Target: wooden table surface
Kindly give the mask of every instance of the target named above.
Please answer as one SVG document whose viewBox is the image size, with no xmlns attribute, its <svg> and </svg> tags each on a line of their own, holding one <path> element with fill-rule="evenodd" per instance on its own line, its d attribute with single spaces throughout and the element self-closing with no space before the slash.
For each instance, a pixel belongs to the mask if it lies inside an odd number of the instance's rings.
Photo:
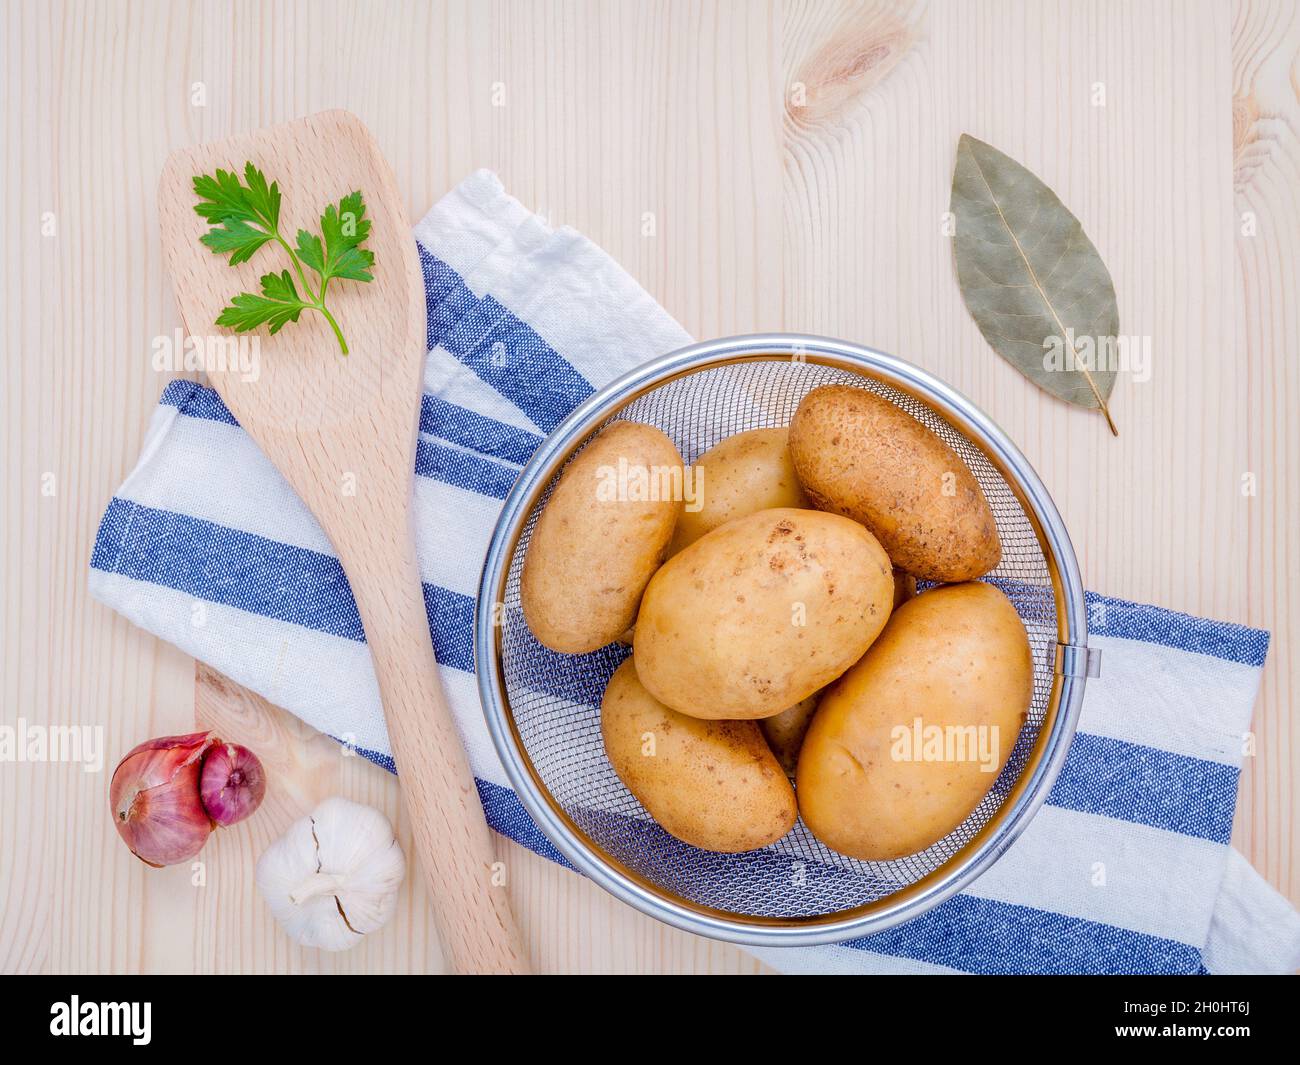
<svg viewBox="0 0 1300 1065">
<path fill-rule="evenodd" d="M 0 764 L 0 971 L 427 971 L 442 964 L 423 896 L 409 879 L 394 924 L 353 952 L 333 957 L 291 946 L 252 889 L 252 866 L 264 845 L 321 798 L 337 793 L 384 808 L 405 834 L 394 780 L 88 599 L 85 573 L 99 515 L 137 457 L 148 417 L 168 377 L 150 368 L 150 341 L 179 324 L 159 248 L 155 191 L 162 162 L 172 148 L 336 106 L 361 115 L 392 162 L 413 219 L 473 168 L 491 167 L 522 202 L 598 241 L 697 337 L 780 328 L 845 336 L 903 356 L 953 383 L 1001 424 L 1038 469 L 1066 518 L 1090 589 L 1270 629 L 1274 637 L 1255 714 L 1256 752 L 1243 773 L 1234 842 L 1274 886 L 1300 904 L 1298 600 L 1300 561 L 1300 100 L 1300 14 L 1292 0 L 849 3 L 54 3 L 3 3 L 4 323 L 3 721 L 103 726 L 108 764 L 100 775 L 67 765 Z M 1000 147 L 1043 177 L 1080 218 L 1114 275 L 1123 332 L 1151 337 L 1154 373 L 1145 384 L 1121 376 L 1111 404 L 1122 435 L 1112 440 L 1098 416 L 1062 406 L 1029 385 L 987 348 L 962 305 L 943 222 L 957 138 L 965 130 Z M 274 782 L 263 813 L 208 845 L 202 886 L 185 869 L 147 870 L 118 842 L 106 812 L 107 777 L 122 752 L 146 737 L 192 730 L 197 721 L 261 752 Z M 540 971 L 761 971 L 742 951 L 670 930 L 516 845 L 500 841 L 517 913 Z"/>
</svg>

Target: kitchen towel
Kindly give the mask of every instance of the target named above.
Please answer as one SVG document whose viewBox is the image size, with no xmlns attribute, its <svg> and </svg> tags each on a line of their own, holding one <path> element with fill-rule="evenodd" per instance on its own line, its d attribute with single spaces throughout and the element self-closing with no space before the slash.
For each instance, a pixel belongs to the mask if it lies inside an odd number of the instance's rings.
<svg viewBox="0 0 1300 1065">
<path fill-rule="evenodd" d="M 1088 683 L 1079 731 L 1048 802 L 1009 852 L 964 892 L 898 928 L 837 946 L 755 951 L 779 970 L 820 972 L 1196 972 L 1291 971 L 1300 966 L 1300 916 L 1229 847 L 1239 772 L 1268 633 L 1090 594 L 1091 644 L 1103 649 L 1103 676 Z M 509 196 L 494 175 L 479 171 L 444 197 L 415 228 L 428 309 L 427 360 L 414 493 L 419 562 L 437 658 L 491 827 L 544 855 L 562 860 L 520 805 L 492 748 L 475 688 L 472 625 L 477 579 L 496 515 L 521 466 L 549 431 L 595 389 L 629 368 L 691 342 L 684 330 L 602 250 L 570 228 L 553 229 Z M 318 524 L 209 388 L 179 379 L 166 387 L 136 467 L 108 505 L 94 545 L 89 578 L 92 594 L 138 624 L 394 772 L 369 652 L 345 578 Z"/>
</svg>

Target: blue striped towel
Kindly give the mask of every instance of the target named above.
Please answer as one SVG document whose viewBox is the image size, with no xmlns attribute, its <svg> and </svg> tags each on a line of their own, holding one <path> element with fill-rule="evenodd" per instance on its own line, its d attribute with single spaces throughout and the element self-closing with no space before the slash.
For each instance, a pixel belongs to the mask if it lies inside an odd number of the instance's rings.
<svg viewBox="0 0 1300 1065">
<path fill-rule="evenodd" d="M 1047 804 L 1008 854 L 961 895 L 893 930 L 838 946 L 755 952 L 786 971 L 1155 972 L 1291 971 L 1300 966 L 1300 916 L 1228 846 L 1245 735 L 1268 643 L 1267 633 L 1091 595 L 1092 643 L 1104 649 L 1104 678 L 1089 683 L 1079 733 Z M 535 446 L 592 390 L 632 366 L 691 342 L 685 331 L 605 253 L 572 229 L 553 229 L 506 194 L 493 174 L 479 171 L 438 202 L 414 230 L 426 282 L 429 348 L 414 491 L 419 558 L 436 653 L 491 826 L 557 862 L 561 857 L 532 823 L 510 788 L 486 732 L 473 677 L 472 617 L 478 573 L 501 501 Z M 106 508 L 91 558 L 90 587 L 95 596 L 136 623 L 394 771 L 374 674 L 357 612 L 339 564 L 315 521 L 209 388 L 180 379 L 166 387 L 137 466 Z"/>
</svg>

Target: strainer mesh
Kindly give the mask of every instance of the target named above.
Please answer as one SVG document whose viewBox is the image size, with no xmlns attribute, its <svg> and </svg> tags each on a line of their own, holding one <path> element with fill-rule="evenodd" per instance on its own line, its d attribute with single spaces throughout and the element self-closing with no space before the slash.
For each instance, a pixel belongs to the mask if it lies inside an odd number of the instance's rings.
<svg viewBox="0 0 1300 1065">
<path fill-rule="evenodd" d="M 1022 770 L 1037 737 L 1051 698 L 1057 623 L 1048 565 L 1033 526 L 1011 488 L 977 446 L 924 404 L 882 382 L 850 371 L 775 355 L 770 359 L 710 367 L 670 381 L 628 403 L 616 418 L 655 425 L 673 439 L 688 463 L 727 436 L 750 429 L 787 425 L 802 396 L 814 387 L 835 382 L 865 387 L 890 400 L 944 439 L 976 475 L 995 516 L 1003 550 L 1001 563 L 989 578 L 1010 595 L 1027 628 L 1035 660 L 1035 691 L 1031 711 L 1006 768 L 974 812 L 948 836 L 921 853 L 889 862 L 851 860 L 824 847 L 801 822 L 783 840 L 763 850 L 734 856 L 705 852 L 680 842 L 659 828 L 616 776 L 605 756 L 600 733 L 599 704 L 607 679 L 630 652 L 617 644 L 583 656 L 560 655 L 537 644 L 524 622 L 519 599 L 520 571 L 535 523 L 558 477 L 552 480 L 529 515 L 510 562 L 500 622 L 502 671 L 508 702 L 525 753 L 550 796 L 595 846 L 672 897 L 740 915 L 784 919 L 832 914 L 870 903 L 922 878 L 950 860 L 997 811 Z"/>
</svg>

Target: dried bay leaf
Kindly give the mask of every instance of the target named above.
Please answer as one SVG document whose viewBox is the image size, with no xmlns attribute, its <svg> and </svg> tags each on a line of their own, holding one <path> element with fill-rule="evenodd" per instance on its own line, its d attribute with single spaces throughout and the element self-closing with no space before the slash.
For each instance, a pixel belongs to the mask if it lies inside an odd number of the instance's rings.
<svg viewBox="0 0 1300 1065">
<path fill-rule="evenodd" d="M 949 207 L 956 221 L 955 250 L 959 284 L 965 303 L 989 345 L 1031 381 L 1066 402 L 1102 411 L 1113 434 L 1119 435 L 1106 404 L 1115 381 L 1114 347 L 1119 330 L 1118 311 L 1113 283 L 1106 266 L 1077 219 L 1036 175 L 989 145 L 965 134 L 959 139 Z"/>
</svg>

